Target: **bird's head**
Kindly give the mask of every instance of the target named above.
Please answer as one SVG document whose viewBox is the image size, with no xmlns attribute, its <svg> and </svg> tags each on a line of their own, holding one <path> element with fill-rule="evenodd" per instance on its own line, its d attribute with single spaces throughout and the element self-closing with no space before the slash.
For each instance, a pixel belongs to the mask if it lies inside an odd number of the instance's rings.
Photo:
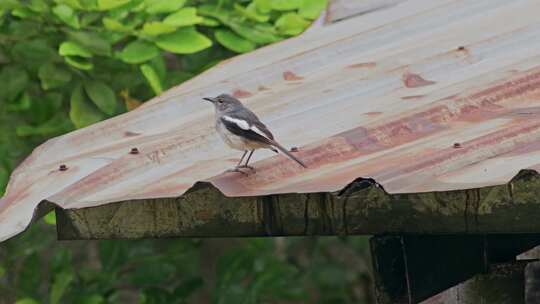
<svg viewBox="0 0 540 304">
<path fill-rule="evenodd" d="M 236 106 L 241 105 L 241 102 L 236 98 L 228 94 L 222 94 L 216 97 L 206 97 L 202 99 L 209 101 L 214 104 L 215 107 L 217 111 L 221 112 L 225 112 L 228 110 L 232 109 Z"/>
</svg>

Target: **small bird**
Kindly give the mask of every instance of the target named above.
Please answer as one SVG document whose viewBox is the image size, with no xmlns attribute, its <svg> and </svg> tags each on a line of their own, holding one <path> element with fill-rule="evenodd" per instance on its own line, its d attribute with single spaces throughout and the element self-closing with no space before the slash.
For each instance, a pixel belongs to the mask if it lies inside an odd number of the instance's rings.
<svg viewBox="0 0 540 304">
<path fill-rule="evenodd" d="M 263 148 L 269 149 L 277 153 L 280 151 L 303 167 L 308 168 L 305 164 L 293 155 L 282 146 L 274 140 L 274 136 L 252 111 L 248 109 L 236 98 L 227 94 L 222 94 L 216 97 L 207 97 L 202 99 L 212 102 L 215 108 L 215 126 L 217 131 L 225 143 L 233 149 L 244 151 L 243 155 L 235 168 L 228 171 L 245 173 L 239 169 L 244 168 L 254 170 L 254 168 L 248 165 L 250 159 L 255 150 Z M 249 152 L 246 162 L 242 165 L 242 162 L 247 153 Z"/>
</svg>

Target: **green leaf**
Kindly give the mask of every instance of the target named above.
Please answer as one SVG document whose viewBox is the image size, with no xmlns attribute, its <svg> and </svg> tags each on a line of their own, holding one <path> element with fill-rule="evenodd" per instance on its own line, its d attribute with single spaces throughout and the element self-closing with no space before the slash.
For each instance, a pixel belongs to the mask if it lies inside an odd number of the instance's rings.
<svg viewBox="0 0 540 304">
<path fill-rule="evenodd" d="M 71 81 L 72 77 L 71 73 L 66 69 L 57 66 L 57 65 L 50 63 L 44 65 L 39 69 L 38 76 L 41 81 L 41 87 L 45 90 L 47 90 L 60 87 Z"/>
<path fill-rule="evenodd" d="M 17 40 L 19 40 L 39 35 L 39 28 L 35 22 L 28 20 L 21 20 L 18 22 L 9 22 L 7 25 L 7 34 L 13 37 L 17 37 Z M 30 42 L 28 41 L 22 41 L 18 43 L 26 42 Z M 3 41 L 7 38 L 2 38 Z"/>
<path fill-rule="evenodd" d="M 149 66 L 150 64 L 156 72 L 158 76 L 161 80 L 165 79 L 167 74 L 167 69 L 165 61 L 163 57 L 164 56 L 157 56 L 148 62 Z"/>
<path fill-rule="evenodd" d="M 151 66 L 147 64 L 140 65 L 140 69 L 142 73 L 148 82 L 150 86 L 156 95 L 158 95 L 162 93 L 163 89 L 158 75 L 152 66 Z"/>
<path fill-rule="evenodd" d="M 8 66 L 3 68 L 0 73 L 0 82 L 2 85 L 2 90 L 0 90 L 0 100 L 3 99 L 9 101 L 15 100 L 20 93 L 25 90 L 29 82 L 29 78 L 28 74 L 22 67 L 13 65 L 14 66 Z"/>
<path fill-rule="evenodd" d="M 263 23 L 254 24 L 252 23 L 243 22 L 237 18 L 232 18 L 228 12 L 213 5 L 202 5 L 197 9 L 201 15 L 208 16 L 218 19 L 222 23 L 230 28 L 239 35 L 249 40 L 258 44 L 266 44 L 278 41 L 282 39 L 277 34 L 271 25 Z"/>
<path fill-rule="evenodd" d="M 299 8 L 304 0 L 272 0 L 271 3 L 272 9 L 275 10 L 285 11 L 290 10 L 294 10 Z"/>
<path fill-rule="evenodd" d="M 79 31 L 75 32 L 71 31 L 67 33 L 71 41 L 73 41 L 77 43 L 92 53 L 98 55 L 106 56 L 110 56 L 111 52 L 111 46 L 109 42 L 103 37 L 99 34 L 95 32 L 91 32 Z"/>
<path fill-rule="evenodd" d="M 306 20 L 298 14 L 294 13 L 288 13 L 283 15 L 276 21 L 275 25 L 279 32 L 284 35 L 289 35 L 291 36 L 299 34 L 305 30 L 310 24 L 310 22 Z"/>
<path fill-rule="evenodd" d="M 104 297 L 99 294 L 91 294 L 93 295 L 88 295 L 78 299 L 77 303 L 82 304 L 105 304 L 106 302 Z"/>
<path fill-rule="evenodd" d="M 266 22 L 270 19 L 269 15 L 262 14 L 257 11 L 255 3 L 250 3 L 247 8 L 245 8 L 239 4 L 235 4 L 234 7 L 237 12 L 246 17 L 257 22 Z"/>
<path fill-rule="evenodd" d="M 105 17 L 101 20 L 106 29 L 110 30 L 111 31 L 121 32 L 126 33 L 124 32 L 129 32 L 133 29 L 132 28 L 123 24 L 117 20 L 112 18 Z"/>
<path fill-rule="evenodd" d="M 100 121 L 105 118 L 104 116 L 96 107 L 89 103 L 81 85 L 77 85 L 72 92 L 70 103 L 70 111 L 69 115 L 71 120 L 76 128 L 82 128 L 90 125 Z"/>
<path fill-rule="evenodd" d="M 171 71 L 167 74 L 166 83 L 167 88 L 170 88 L 175 86 L 187 80 L 191 79 L 194 75 L 194 74 L 186 72 L 181 70 L 176 70 L 178 71 Z"/>
<path fill-rule="evenodd" d="M 97 1 L 98 0 L 76 0 L 80 2 L 83 7 L 84 10 L 89 11 L 94 11 L 98 10 Z"/>
<path fill-rule="evenodd" d="M 52 225 L 56 225 L 56 217 L 54 209 L 53 211 L 51 211 L 44 216 L 44 222 L 47 224 Z"/>
<path fill-rule="evenodd" d="M 102 16 L 103 15 L 97 12 L 90 12 L 82 15 L 80 19 L 81 28 L 89 27 L 93 27 L 96 25 L 92 24 L 99 20 Z"/>
<path fill-rule="evenodd" d="M 34 136 L 44 136 L 48 137 L 62 134 L 70 131 L 74 128 L 67 116 L 64 112 L 59 112 L 50 119 L 44 123 L 38 126 L 34 126 L 26 124 L 16 126 L 16 132 L 17 136 L 21 137 Z M 45 218 L 46 223 L 48 218 Z"/>
<path fill-rule="evenodd" d="M 144 24 L 141 33 L 148 36 L 156 36 L 168 33 L 173 33 L 176 29 L 176 27 L 174 26 L 169 25 L 159 21 L 149 21 Z"/>
<path fill-rule="evenodd" d="M 209 16 L 217 19 L 224 23 L 224 22 L 228 20 L 232 17 L 229 11 L 225 10 L 222 8 L 218 6 L 214 5 L 200 5 L 198 8 L 198 13 L 201 15 L 205 16 Z"/>
<path fill-rule="evenodd" d="M 160 52 L 158 48 L 154 44 L 141 40 L 137 40 L 128 44 L 119 54 L 119 58 L 123 61 L 130 64 L 139 64 L 147 61 L 157 56 Z"/>
<path fill-rule="evenodd" d="M 14 102 L 10 103 L 6 107 L 8 111 L 16 112 L 29 110 L 32 104 L 29 94 L 25 92 L 25 93 L 21 94 L 18 99 Z"/>
<path fill-rule="evenodd" d="M 63 56 L 78 56 L 86 58 L 90 58 L 92 57 L 92 53 L 90 52 L 82 46 L 75 42 L 71 41 L 65 41 L 60 44 L 59 49 L 59 54 Z"/>
<path fill-rule="evenodd" d="M 80 1 L 78 0 L 54 0 L 54 2 L 67 5 L 74 9 L 82 9 L 84 8 Z"/>
<path fill-rule="evenodd" d="M 215 19 L 207 17 L 202 17 L 202 21 L 200 22 L 200 26 L 201 25 L 209 27 L 216 27 L 220 25 L 220 22 Z"/>
<path fill-rule="evenodd" d="M 147 13 L 152 14 L 168 13 L 176 11 L 182 7 L 185 3 L 185 0 L 145 0 L 144 3 L 145 3 L 146 11 Z"/>
<path fill-rule="evenodd" d="M 209 48 L 197 53 L 189 54 L 180 57 L 181 61 L 182 70 L 195 74 L 199 74 L 203 69 L 204 66 L 208 64 L 209 60 L 224 59 L 230 55 L 225 55 L 230 52 L 223 48 L 219 48 Z"/>
<path fill-rule="evenodd" d="M 44 0 L 31 0 L 29 6 L 30 9 L 35 12 L 40 13 L 44 13 L 49 11 L 49 4 Z"/>
<path fill-rule="evenodd" d="M 272 12 L 272 0 L 255 0 L 251 3 L 254 3 L 255 6 L 259 12 L 265 14 L 270 13 L 271 10 Z"/>
<path fill-rule="evenodd" d="M 24 298 L 19 300 L 18 300 L 14 303 L 17 304 L 38 304 L 40 303 L 35 300 L 31 298 Z"/>
<path fill-rule="evenodd" d="M 103 33 L 104 37 L 113 45 L 128 37 L 125 33 L 115 32 L 107 31 Z"/>
<path fill-rule="evenodd" d="M 74 279 L 74 273 L 67 271 L 59 273 L 54 276 L 54 281 L 51 288 L 50 297 L 50 304 L 58 304 L 68 287 L 70 286 Z"/>
<path fill-rule="evenodd" d="M 188 54 L 197 52 L 207 48 L 212 45 L 212 41 L 202 34 L 196 31 L 194 27 L 185 27 L 180 29 L 173 33 L 164 35 L 158 37 L 155 42 L 158 47 L 167 51 L 179 54 Z"/>
<path fill-rule="evenodd" d="M 54 15 L 58 17 L 59 19 L 68 25 L 76 29 L 80 28 L 79 20 L 77 16 L 71 7 L 67 5 L 62 4 L 55 6 L 52 10 Z"/>
<path fill-rule="evenodd" d="M 44 94 L 38 91 L 39 97 L 33 96 L 28 96 L 28 101 L 31 106 L 31 110 L 24 113 L 29 123 L 33 125 L 40 125 L 45 123 L 49 120 L 54 116 L 60 113 L 65 113 L 61 110 L 64 98 L 62 94 L 57 92 L 48 92 Z"/>
<path fill-rule="evenodd" d="M 326 8 L 327 4 L 327 0 L 303 0 L 301 5 L 299 9 L 299 14 L 304 18 L 313 20 L 317 18 L 324 9 Z"/>
<path fill-rule="evenodd" d="M 72 56 L 67 56 L 63 58 L 67 61 L 65 62 L 72 66 L 78 69 L 83 70 L 89 70 L 93 69 L 94 66 L 92 62 L 86 59 L 80 57 Z"/>
<path fill-rule="evenodd" d="M 88 80 L 84 82 L 84 87 L 86 92 L 88 96 L 101 111 L 109 115 L 113 115 L 115 113 L 117 106 L 117 102 L 116 97 L 114 92 L 108 85 L 103 82 L 95 80 Z"/>
<path fill-rule="evenodd" d="M 110 18 L 111 17 L 117 19 L 123 19 L 129 16 L 131 17 L 136 13 L 143 12 L 145 8 L 144 5 L 144 0 L 131 0 L 126 4 L 116 8 L 107 12 Z"/>
<path fill-rule="evenodd" d="M 126 18 L 122 19 L 125 25 L 131 28 L 141 27 L 148 18 L 147 15 L 141 12 L 141 13 L 130 14 L 129 17 L 130 18 Z"/>
<path fill-rule="evenodd" d="M 228 30 L 217 30 L 215 33 L 215 37 L 218 42 L 225 47 L 235 52 L 240 53 L 245 53 L 251 51 L 257 46 L 252 42 L 243 38 Z"/>
<path fill-rule="evenodd" d="M 99 10 L 110 10 L 121 6 L 126 4 L 130 2 L 132 0 L 97 0 L 97 6 Z"/>
<path fill-rule="evenodd" d="M 0 195 L 3 195 L 7 184 L 8 184 L 9 178 L 9 173 L 7 169 L 3 166 L 0 166 Z M 4 268 L 0 266 L 0 279 L 5 273 L 5 268 Z"/>
<path fill-rule="evenodd" d="M 23 19 L 36 16 L 37 14 L 33 11 L 26 7 L 22 7 L 11 10 L 11 14 L 14 16 Z"/>
<path fill-rule="evenodd" d="M 275 42 L 281 40 L 281 38 L 273 32 L 273 30 L 260 25 L 255 25 L 255 26 L 240 22 L 234 21 L 229 21 L 225 23 L 227 25 L 234 31 L 239 35 L 249 40 L 258 44 L 266 44 Z"/>
<path fill-rule="evenodd" d="M 19 7 L 21 7 L 22 3 L 21 4 L 19 0 L 1 0 L 0 3 L 0 9 L 4 9 L 8 10 L 15 9 Z"/>
<path fill-rule="evenodd" d="M 52 60 L 55 60 L 56 50 L 52 48 L 49 44 L 49 42 L 43 39 L 37 39 L 29 41 L 23 41 L 16 43 L 13 47 L 11 51 L 12 56 L 16 61 L 23 62 L 29 65 L 37 70 L 43 64 Z"/>
<path fill-rule="evenodd" d="M 197 9 L 194 7 L 185 7 L 174 13 L 168 16 L 164 19 L 163 23 L 173 26 L 178 27 L 193 25 L 201 23 L 203 21 L 203 17 L 197 16 Z"/>
</svg>

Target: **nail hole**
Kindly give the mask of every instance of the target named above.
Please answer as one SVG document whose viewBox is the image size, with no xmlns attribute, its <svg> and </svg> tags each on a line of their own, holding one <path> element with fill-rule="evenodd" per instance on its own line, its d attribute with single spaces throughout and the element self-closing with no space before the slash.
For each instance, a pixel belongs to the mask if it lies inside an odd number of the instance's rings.
<svg viewBox="0 0 540 304">
<path fill-rule="evenodd" d="M 454 143 L 453 146 L 453 148 L 461 148 L 461 144 L 459 143 Z"/>
<path fill-rule="evenodd" d="M 465 47 L 464 46 L 460 46 L 459 45 L 458 50 L 461 51 L 465 50 Z"/>
<path fill-rule="evenodd" d="M 61 171 L 65 171 L 69 168 L 64 164 L 63 164 L 59 166 L 59 170 Z"/>
<path fill-rule="evenodd" d="M 132 154 L 139 154 L 139 152 L 138 148 L 132 148 L 129 153 Z"/>
<path fill-rule="evenodd" d="M 290 152 L 298 152 L 299 151 L 298 147 L 291 147 Z"/>
</svg>

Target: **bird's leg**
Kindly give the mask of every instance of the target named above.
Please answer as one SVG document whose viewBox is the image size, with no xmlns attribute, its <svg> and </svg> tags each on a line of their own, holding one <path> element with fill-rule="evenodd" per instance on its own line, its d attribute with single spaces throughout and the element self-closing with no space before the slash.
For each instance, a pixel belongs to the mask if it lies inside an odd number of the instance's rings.
<svg viewBox="0 0 540 304">
<path fill-rule="evenodd" d="M 245 150 L 240 160 L 236 166 L 237 168 L 240 167 L 241 164 L 244 158 L 248 151 L 249 150 Z"/>
<path fill-rule="evenodd" d="M 245 174 L 247 174 L 239 169 L 242 167 L 241 164 L 245 156 L 248 152 L 248 150 L 245 150 L 240 160 L 236 166 L 234 167 L 236 168 L 225 170 L 228 172 L 239 172 Z"/>
<path fill-rule="evenodd" d="M 252 167 L 248 165 L 249 161 L 255 150 L 251 150 L 245 163 L 245 164 L 238 167 L 236 168 L 246 168 L 254 171 L 256 170 Z"/>
</svg>

